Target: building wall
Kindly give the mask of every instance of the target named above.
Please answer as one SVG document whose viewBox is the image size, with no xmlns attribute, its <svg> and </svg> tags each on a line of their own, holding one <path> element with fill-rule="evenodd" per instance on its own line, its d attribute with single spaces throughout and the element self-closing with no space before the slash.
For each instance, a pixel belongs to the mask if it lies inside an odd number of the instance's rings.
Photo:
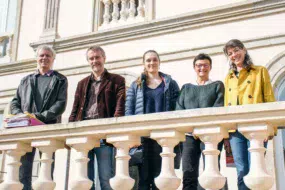
<svg viewBox="0 0 285 190">
<path fill-rule="evenodd" d="M 75 89 L 78 81 L 90 73 L 90 69 L 86 61 L 85 52 L 88 47 L 95 44 L 101 45 L 105 49 L 107 56 L 106 68 L 112 72 L 123 74 L 128 78 L 128 85 L 143 69 L 141 57 L 146 50 L 153 49 L 160 53 L 162 62 L 161 71 L 171 75 L 178 83 L 180 87 L 184 84 L 196 80 L 192 62 L 195 55 L 202 52 L 208 53 L 213 58 L 213 66 L 210 77 L 214 80 L 224 80 L 228 70 L 228 63 L 222 51 L 223 46 L 229 39 L 236 38 L 242 40 L 245 44 L 255 64 L 266 66 L 279 54 L 285 50 L 285 28 L 281 27 L 285 21 L 285 4 L 283 0 L 252 0 L 248 1 L 242 0 L 178 0 L 174 1 L 156 0 L 146 0 L 149 9 L 146 9 L 146 15 L 150 15 L 145 21 L 101 30 L 97 30 L 95 21 L 100 11 L 95 0 L 83 1 L 59 0 L 58 22 L 56 31 L 57 37 L 47 39 L 43 38 L 46 6 L 45 0 L 30 0 L 26 1 L 18 0 L 17 12 L 19 20 L 15 29 L 20 34 L 15 36 L 13 43 L 13 51 L 11 56 L 16 55 L 16 59 L 0 65 L 0 111 L 4 109 L 5 105 L 11 100 L 22 77 L 34 71 L 36 67 L 33 48 L 46 43 L 52 45 L 58 53 L 53 68 L 68 76 L 69 83 L 67 108 L 63 116 L 63 122 L 67 122 L 73 102 Z M 64 171 L 65 166 L 66 150 L 58 150 L 56 162 L 59 167 L 54 171 L 58 174 Z M 228 176 L 236 175 L 234 169 L 222 168 L 222 173 Z M 63 189 L 65 182 L 56 175 L 57 189 Z M 274 174 L 274 164 L 272 159 L 270 163 L 270 174 Z M 235 186 L 235 177 L 231 177 L 230 182 L 231 188 Z M 273 155 L 273 145 L 269 145 L 269 155 Z M 283 64 L 279 62 L 275 64 Z"/>
</svg>

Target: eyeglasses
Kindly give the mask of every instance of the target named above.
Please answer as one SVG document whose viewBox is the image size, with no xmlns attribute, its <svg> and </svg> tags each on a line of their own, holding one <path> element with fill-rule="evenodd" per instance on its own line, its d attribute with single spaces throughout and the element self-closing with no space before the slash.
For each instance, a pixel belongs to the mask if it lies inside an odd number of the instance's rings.
<svg viewBox="0 0 285 190">
<path fill-rule="evenodd" d="M 200 68 L 205 67 L 203 68 L 207 68 L 206 69 L 210 67 L 210 65 L 206 64 L 198 64 L 200 65 L 195 64 L 195 67 Z"/>
</svg>

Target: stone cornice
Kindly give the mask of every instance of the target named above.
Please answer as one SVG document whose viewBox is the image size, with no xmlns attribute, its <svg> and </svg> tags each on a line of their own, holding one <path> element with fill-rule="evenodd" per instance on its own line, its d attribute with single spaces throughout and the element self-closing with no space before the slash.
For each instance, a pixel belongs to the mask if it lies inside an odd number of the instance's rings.
<svg viewBox="0 0 285 190">
<path fill-rule="evenodd" d="M 221 43 L 219 44 L 215 44 L 207 46 L 196 47 L 191 49 L 187 49 L 178 51 L 160 53 L 161 62 L 178 61 L 176 60 L 190 59 L 195 57 L 198 53 L 203 52 L 212 55 L 223 54 L 222 49 L 225 44 Z M 281 35 L 269 36 L 265 36 L 260 38 L 248 39 L 241 39 L 244 43 L 246 45 L 247 49 L 251 49 L 267 47 L 278 45 L 285 44 L 285 34 L 279 34 Z M 0 76 L 4 75 L 35 71 L 36 67 L 36 59 L 30 59 L 30 60 L 26 60 L 4 65 L 0 65 Z M 106 63 L 105 67 L 109 70 L 119 69 L 137 66 L 141 65 L 141 57 L 135 57 L 131 58 L 111 61 Z M 74 67 L 59 69 L 57 70 L 67 76 L 77 75 L 82 74 L 90 73 L 90 69 L 88 64 Z"/>
<path fill-rule="evenodd" d="M 34 71 L 36 68 L 36 60 L 34 59 L 27 59 L 29 60 L 25 60 L 14 62 L 9 63 L 1 65 L 0 66 L 0 76 L 14 74 L 28 72 Z"/>
<path fill-rule="evenodd" d="M 0 90 L 0 99 L 3 98 L 7 97 L 11 97 L 15 95 L 17 89 L 15 88 L 11 89 Z"/>
<path fill-rule="evenodd" d="M 115 118 L 101 119 L 84 121 L 65 124 L 57 124 L 41 126 L 27 127 L 0 130 L 0 143 L 11 141 L 28 141 L 37 139 L 50 138 L 63 139 L 67 137 L 73 137 L 83 135 L 90 135 L 96 138 L 100 139 L 112 134 L 130 134 L 149 135 L 150 132 L 154 130 L 163 130 L 174 129 L 181 132 L 189 132 L 196 128 L 211 126 L 221 126 L 227 129 L 235 129 L 238 124 L 247 124 L 247 125 L 259 123 L 267 123 L 274 126 L 282 126 L 285 122 L 285 102 L 276 102 L 274 103 L 269 103 L 249 105 L 214 108 L 207 108 L 167 112 L 143 115 L 130 116 Z"/>
<path fill-rule="evenodd" d="M 241 2 L 215 8 L 207 9 L 193 12 L 189 14 L 184 14 L 164 19 L 159 19 L 134 25 L 120 27 L 112 29 L 99 31 L 82 35 L 52 40 L 39 41 L 31 44 L 34 49 L 41 44 L 51 44 L 55 48 L 57 52 L 62 52 L 86 48 L 93 44 L 103 45 L 122 42 L 123 41 L 160 35 L 185 30 L 212 25 L 246 19 L 258 17 L 271 14 L 276 14 L 281 12 L 285 12 L 285 1 L 271 0 L 251 0 L 249 1 Z"/>
<path fill-rule="evenodd" d="M 160 57 L 162 62 L 178 61 L 179 60 L 192 59 L 198 54 L 202 52 L 212 55 L 223 54 L 222 48 L 223 50 L 224 43 L 219 43 L 221 44 L 217 44 L 206 46 L 196 47 L 191 49 L 187 49 L 178 51 L 160 53 Z M 285 44 L 285 34 L 282 34 L 274 36 L 267 36 L 259 38 L 251 39 L 246 39 L 242 40 L 247 48 L 247 49 L 251 49 L 267 47 Z M 141 57 L 135 57 L 127 59 L 117 60 L 106 63 L 105 67 L 109 70 L 126 68 L 130 67 L 139 66 L 141 65 Z M 81 66 L 62 69 L 59 69 L 59 71 L 67 76 L 73 75 L 90 73 L 90 69 L 87 64 Z"/>
<path fill-rule="evenodd" d="M 207 46 L 196 47 L 191 49 L 187 49 L 178 51 L 160 53 L 161 61 L 164 62 L 174 61 L 186 59 L 190 59 L 194 57 L 202 51 L 210 55 L 223 54 L 222 49 L 224 45 L 223 42 L 219 44 L 215 44 Z M 285 34 L 281 34 L 274 36 L 267 36 L 259 38 L 251 39 L 242 39 L 242 40 L 248 49 L 253 49 L 257 48 L 268 47 L 278 45 L 285 44 Z M 36 68 L 36 59 L 28 59 L 30 60 L 25 60 L 9 64 L 4 65 L 0 65 L 0 76 L 5 75 L 34 71 Z M 112 61 L 106 63 L 105 67 L 109 70 L 125 68 L 130 67 L 137 66 L 141 65 L 141 57 L 133 57 L 133 58 L 117 60 Z M 90 67 L 86 64 L 80 66 L 61 69 L 56 69 L 60 72 L 67 76 L 77 75 L 82 74 L 90 73 Z"/>
</svg>

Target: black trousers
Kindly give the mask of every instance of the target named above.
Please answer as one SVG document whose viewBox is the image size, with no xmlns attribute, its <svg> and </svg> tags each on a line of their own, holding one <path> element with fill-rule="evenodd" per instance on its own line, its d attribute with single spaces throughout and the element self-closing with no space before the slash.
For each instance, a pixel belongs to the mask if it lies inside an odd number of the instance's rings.
<svg viewBox="0 0 285 190">
<path fill-rule="evenodd" d="M 183 144 L 182 156 L 183 182 L 183 190 L 195 190 L 200 189 L 198 190 L 203 190 L 198 181 L 199 173 L 199 163 L 201 154 L 205 147 L 203 142 L 200 141 L 200 139 L 196 139 L 192 136 L 186 136 L 186 140 Z M 222 151 L 223 142 L 222 140 L 218 145 L 218 150 Z M 219 161 L 220 162 L 220 154 L 218 159 Z M 205 166 L 204 158 L 203 154 L 203 160 Z M 220 167 L 220 163 L 219 164 L 219 169 Z"/>
</svg>

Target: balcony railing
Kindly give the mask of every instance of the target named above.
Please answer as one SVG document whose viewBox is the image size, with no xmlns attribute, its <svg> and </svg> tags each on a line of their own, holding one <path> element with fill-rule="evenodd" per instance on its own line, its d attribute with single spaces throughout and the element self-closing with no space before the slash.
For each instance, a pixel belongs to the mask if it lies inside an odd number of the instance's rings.
<svg viewBox="0 0 285 190">
<path fill-rule="evenodd" d="M 134 23 L 141 22 L 145 20 L 145 1 L 143 0 L 101 0 L 103 8 L 103 16 L 102 14 L 103 19 L 102 23 L 98 30 L 105 29 L 120 26 Z"/>
<path fill-rule="evenodd" d="M 52 159 L 52 154 L 58 149 L 62 149 L 66 145 L 77 151 L 75 161 L 70 163 L 75 165 L 75 170 L 73 179 L 69 184 L 70 189 L 90 189 L 91 183 L 87 176 L 87 167 L 88 159 L 87 154 L 89 150 L 100 145 L 99 139 L 105 138 L 117 148 L 116 165 L 116 176 L 110 180 L 112 188 L 116 190 L 124 190 L 131 189 L 134 184 L 134 180 L 130 178 L 128 162 L 130 158 L 128 154 L 130 147 L 140 143 L 140 136 L 149 136 L 157 141 L 162 147 L 162 166 L 160 175 L 154 180 L 159 189 L 175 190 L 179 187 L 181 180 L 176 175 L 174 171 L 174 155 L 173 150 L 174 146 L 185 139 L 185 132 L 192 132 L 202 140 L 205 144 L 205 168 L 199 179 L 200 184 L 206 189 L 219 189 L 223 187 L 225 183 L 225 177 L 220 174 L 218 167 L 218 155 L 217 144 L 224 138 L 228 138 L 228 129 L 237 129 L 247 137 L 250 141 L 251 164 L 249 173 L 244 179 L 247 186 L 251 189 L 270 189 L 274 182 L 274 178 L 267 173 L 265 166 L 263 140 L 274 134 L 274 126 L 284 125 L 285 121 L 285 102 L 270 103 L 221 108 L 212 108 L 188 110 L 153 114 L 106 119 L 91 120 L 73 123 L 19 128 L 2 130 L 0 133 L 0 150 L 5 151 L 9 158 L 6 168 L 7 173 L 3 181 L 0 185 L 0 189 L 22 189 L 22 185 L 19 181 L 19 176 L 20 158 L 27 152 L 31 151 L 32 147 L 39 148 L 42 152 L 40 173 L 38 178 L 33 184 L 34 190 L 45 189 L 54 189 L 56 184 L 52 179 L 50 174 Z M 63 175 L 58 172 L 57 175 Z"/>
</svg>

